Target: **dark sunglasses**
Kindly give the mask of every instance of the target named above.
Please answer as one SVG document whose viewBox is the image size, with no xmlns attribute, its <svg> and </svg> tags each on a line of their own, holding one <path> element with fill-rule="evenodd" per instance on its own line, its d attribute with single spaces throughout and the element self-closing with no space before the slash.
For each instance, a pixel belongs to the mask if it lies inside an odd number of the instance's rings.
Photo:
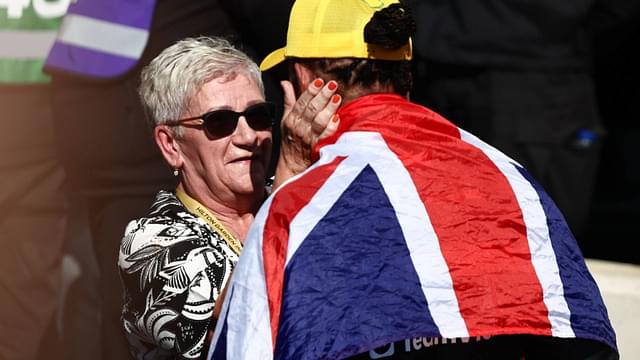
<svg viewBox="0 0 640 360">
<path fill-rule="evenodd" d="M 211 137 L 216 138 L 226 137 L 234 132 L 237 126 L 240 116 L 244 117 L 251 128 L 257 131 L 270 129 L 274 125 L 275 109 L 275 104 L 268 102 L 253 104 L 247 108 L 242 113 L 227 109 L 221 109 L 208 112 L 199 116 L 166 122 L 165 125 L 174 126 L 189 126 L 189 124 L 183 124 L 184 122 L 199 119 L 203 122 L 197 125 L 191 123 L 191 126 L 198 126 L 204 128 L 205 132 Z"/>
</svg>

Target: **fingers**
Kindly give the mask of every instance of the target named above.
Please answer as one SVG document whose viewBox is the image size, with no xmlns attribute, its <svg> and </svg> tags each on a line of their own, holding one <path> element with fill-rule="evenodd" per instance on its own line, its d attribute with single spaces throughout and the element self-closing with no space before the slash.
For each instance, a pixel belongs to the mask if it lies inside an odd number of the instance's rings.
<svg viewBox="0 0 640 360">
<path fill-rule="evenodd" d="M 338 108 L 340 101 L 330 101 L 337 90 L 337 83 L 334 81 L 329 81 L 326 85 L 323 80 L 318 78 L 313 81 L 308 87 L 306 91 L 296 100 L 292 84 L 286 80 L 281 83 L 284 91 L 285 103 L 285 112 L 281 124 L 281 130 L 290 140 L 299 139 L 301 144 L 310 145 L 314 144 L 318 136 L 323 133 L 332 115 Z"/>
<path fill-rule="evenodd" d="M 285 100 L 285 112 L 281 124 L 282 135 L 281 139 L 280 154 L 276 168 L 276 184 L 281 180 L 305 170 L 311 163 L 311 152 L 313 147 L 319 139 L 335 133 L 339 123 L 338 119 L 334 116 L 342 101 L 341 95 L 335 94 L 338 86 L 335 81 L 330 81 L 326 84 L 320 79 L 316 79 L 309 86 L 305 92 L 296 100 L 293 86 L 288 82 L 282 82 Z"/>
<path fill-rule="evenodd" d="M 337 83 L 333 80 L 328 82 L 314 98 L 308 104 L 303 115 L 303 119 L 308 119 L 311 123 L 312 135 L 317 136 L 321 134 L 326 126 L 330 118 L 337 109 L 334 102 L 331 101 L 337 89 Z"/>
<path fill-rule="evenodd" d="M 291 109 L 291 114 L 290 114 L 293 118 L 297 118 L 302 117 L 312 99 L 321 92 L 321 90 L 324 84 L 323 80 L 318 78 L 314 80 L 300 96 L 295 102 L 295 103 Z M 293 90 L 293 86 L 291 86 L 291 90 Z M 292 96 L 295 98 L 295 95 Z"/>
<path fill-rule="evenodd" d="M 298 143 L 294 146 L 310 147 L 314 145 L 320 137 L 326 137 L 335 132 L 336 124 L 331 124 L 330 121 L 341 104 L 342 99 L 340 95 L 336 94 L 338 83 L 332 80 L 325 84 L 321 79 L 315 79 L 309 86 L 305 92 L 296 100 L 292 84 L 286 80 L 281 83 L 284 91 L 285 112 L 281 124 L 281 129 L 286 141 Z"/>
<path fill-rule="evenodd" d="M 342 100 L 341 96 L 337 94 L 332 96 L 331 100 L 325 109 L 322 110 L 314 120 L 314 124 L 312 128 L 322 129 L 320 132 L 316 132 L 317 136 L 316 141 L 332 135 L 337 131 L 340 121 L 339 116 L 335 113 L 341 104 Z M 319 124 L 315 125 L 316 121 Z"/>
</svg>

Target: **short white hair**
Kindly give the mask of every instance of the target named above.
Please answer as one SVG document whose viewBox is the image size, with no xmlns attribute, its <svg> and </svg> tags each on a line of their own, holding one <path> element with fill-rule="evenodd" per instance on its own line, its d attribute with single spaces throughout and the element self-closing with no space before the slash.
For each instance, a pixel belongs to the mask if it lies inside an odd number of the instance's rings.
<svg viewBox="0 0 640 360">
<path fill-rule="evenodd" d="M 236 48 L 223 38 L 202 36 L 194 38 L 186 38 L 175 43 L 164 50 L 156 57 L 142 70 L 139 93 L 148 120 L 152 127 L 176 120 L 186 112 L 191 103 L 193 98 L 206 82 L 218 78 L 233 78 L 239 74 L 245 74 L 255 82 L 264 96 L 264 87 L 258 65 L 244 53 Z M 179 127 L 173 132 L 178 136 L 182 135 Z"/>
</svg>

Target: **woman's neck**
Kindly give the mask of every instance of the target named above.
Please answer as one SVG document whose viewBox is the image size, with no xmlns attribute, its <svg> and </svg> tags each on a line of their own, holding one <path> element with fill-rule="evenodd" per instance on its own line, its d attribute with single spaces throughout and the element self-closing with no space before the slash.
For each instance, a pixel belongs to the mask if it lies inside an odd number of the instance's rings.
<svg viewBox="0 0 640 360">
<path fill-rule="evenodd" d="M 252 222 L 264 196 L 260 191 L 248 196 L 231 196 L 227 198 L 221 198 L 212 193 L 208 190 L 202 191 L 198 191 L 190 188 L 180 183 L 178 188 L 207 208 L 215 217 L 235 238 L 243 243 L 249 228 Z"/>
<path fill-rule="evenodd" d="M 255 218 L 255 212 L 245 212 L 241 213 L 230 209 L 232 211 L 226 212 L 222 209 L 216 210 L 211 208 L 207 205 L 204 205 L 210 209 L 213 214 L 232 235 L 243 244 L 250 226 Z"/>
</svg>

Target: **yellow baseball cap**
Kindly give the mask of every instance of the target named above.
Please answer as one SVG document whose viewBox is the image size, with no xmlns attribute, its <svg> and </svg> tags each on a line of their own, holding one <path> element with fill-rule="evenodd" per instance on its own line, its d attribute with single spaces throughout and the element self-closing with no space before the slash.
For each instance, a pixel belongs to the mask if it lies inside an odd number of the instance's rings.
<svg viewBox="0 0 640 360">
<path fill-rule="evenodd" d="M 400 1 L 396 0 L 296 0 L 292 8 L 289 21 L 286 46 L 270 53 L 260 64 L 260 70 L 265 71 L 280 63 L 289 57 L 310 58 L 343 58 L 348 57 L 387 60 L 410 60 L 412 56 L 412 47 L 411 40 L 404 46 L 398 49 L 392 50 L 369 44 L 364 41 L 364 28 L 375 12 Z"/>
</svg>

